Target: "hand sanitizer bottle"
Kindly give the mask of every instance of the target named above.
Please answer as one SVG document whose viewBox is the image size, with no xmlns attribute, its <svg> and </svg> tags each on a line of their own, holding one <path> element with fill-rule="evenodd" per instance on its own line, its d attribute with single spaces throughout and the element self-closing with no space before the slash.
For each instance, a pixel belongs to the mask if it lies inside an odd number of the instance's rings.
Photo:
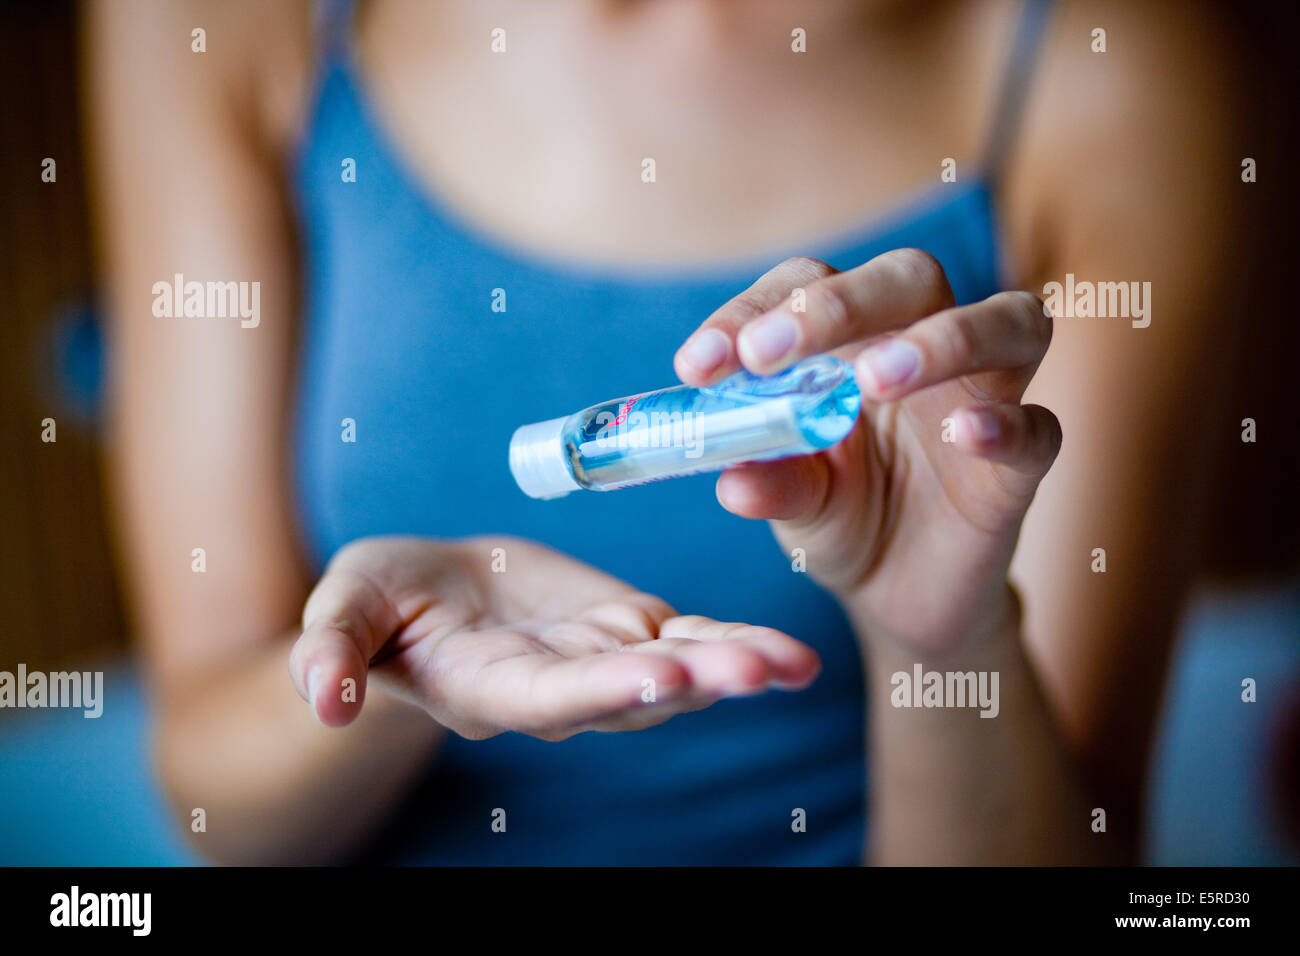
<svg viewBox="0 0 1300 956">
<path fill-rule="evenodd" d="M 849 364 L 831 355 L 810 357 L 773 376 L 760 377 L 743 370 L 710 387 L 677 386 L 596 405 L 572 415 L 519 427 L 511 439 L 509 458 L 511 472 L 522 491 L 534 498 L 557 498 L 577 489 L 611 490 L 684 475 L 717 471 L 744 462 L 764 461 L 813 453 L 836 444 L 850 433 L 856 423 L 862 400 Z"/>
</svg>

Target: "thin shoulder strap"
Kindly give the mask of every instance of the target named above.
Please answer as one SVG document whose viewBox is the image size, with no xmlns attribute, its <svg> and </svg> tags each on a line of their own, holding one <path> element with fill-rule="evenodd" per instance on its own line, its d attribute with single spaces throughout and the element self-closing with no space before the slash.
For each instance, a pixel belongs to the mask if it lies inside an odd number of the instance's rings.
<svg viewBox="0 0 1300 956">
<path fill-rule="evenodd" d="M 353 16 L 354 0 L 314 0 L 314 32 L 318 56 L 323 61 L 331 60 L 341 55 L 346 49 Z"/>
<path fill-rule="evenodd" d="M 1055 8 L 1055 0 L 1024 0 L 1008 60 L 1002 77 L 992 123 L 987 131 L 981 165 L 985 179 L 996 185 L 1000 180 L 1008 156 L 1015 142 L 1036 61 Z"/>
</svg>

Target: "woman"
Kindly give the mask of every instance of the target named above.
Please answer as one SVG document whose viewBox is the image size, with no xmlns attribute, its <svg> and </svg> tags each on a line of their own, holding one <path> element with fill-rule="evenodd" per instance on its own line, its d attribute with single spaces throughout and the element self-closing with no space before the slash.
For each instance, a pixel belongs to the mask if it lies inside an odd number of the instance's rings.
<svg viewBox="0 0 1300 956">
<path fill-rule="evenodd" d="M 165 4 L 143 19 L 105 2 L 88 19 L 114 330 L 117 491 L 140 624 L 156 685 L 159 770 L 180 816 L 207 810 L 197 847 L 215 860 L 575 863 L 880 862 L 1090 862 L 1134 859 L 1145 761 L 1171 636 L 1193 569 L 1206 455 L 1180 424 L 1213 414 L 1210 320 L 1232 301 L 1226 251 L 1241 247 L 1228 65 L 1213 57 L 1214 25 L 1181 11 L 1027 3 L 461 3 L 378 0 L 358 6 Z M 853 361 L 868 403 L 853 436 L 825 454 L 723 473 L 714 499 L 702 478 L 539 503 L 518 493 L 503 462 L 514 427 L 680 379 L 695 385 L 833 350 Z M 151 288 L 179 272 L 188 280 L 260 283 L 259 323 L 153 315 Z M 1034 294 L 1068 274 L 1082 281 L 1147 283 L 1149 326 L 1127 317 L 1050 319 Z M 895 677 L 925 671 L 997 674 L 996 718 L 959 708 L 895 707 Z"/>
</svg>

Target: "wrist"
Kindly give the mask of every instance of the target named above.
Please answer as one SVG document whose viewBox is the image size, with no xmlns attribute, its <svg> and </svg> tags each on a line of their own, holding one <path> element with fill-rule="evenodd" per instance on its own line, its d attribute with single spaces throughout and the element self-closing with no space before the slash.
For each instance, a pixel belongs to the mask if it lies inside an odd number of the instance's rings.
<svg viewBox="0 0 1300 956">
<path fill-rule="evenodd" d="M 981 662 L 996 661 L 1021 652 L 1022 607 L 1018 592 L 1008 581 L 986 600 L 966 603 L 953 615 L 933 615 L 927 624 L 919 626 L 910 621 L 899 624 L 886 620 L 863 601 L 845 600 L 844 607 L 863 648 L 864 661 L 870 665 L 900 662 L 955 666 L 965 662 Z"/>
</svg>

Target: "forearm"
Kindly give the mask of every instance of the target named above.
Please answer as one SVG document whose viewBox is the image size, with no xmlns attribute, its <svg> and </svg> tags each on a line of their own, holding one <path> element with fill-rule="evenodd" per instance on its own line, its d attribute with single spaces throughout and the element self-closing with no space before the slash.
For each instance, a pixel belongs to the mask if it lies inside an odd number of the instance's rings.
<svg viewBox="0 0 1300 956">
<path fill-rule="evenodd" d="M 876 635 L 869 640 L 861 624 L 867 669 L 868 725 L 871 792 L 870 861 L 883 864 L 1065 864 L 1121 862 L 1114 840 L 1092 830 L 1092 808 L 1097 806 L 1066 748 L 1022 645 L 1017 620 L 970 647 L 945 655 L 928 655 Z M 900 672 L 912 683 L 918 664 L 921 672 L 984 674 L 990 706 L 894 706 L 920 698 L 925 688 L 925 677 L 919 691 L 903 681 L 890 682 Z M 957 701 L 940 696 L 939 700 L 950 705 Z"/>
<path fill-rule="evenodd" d="M 285 668 L 292 639 L 289 635 L 255 648 L 238 664 L 187 688 L 166 690 L 160 695 L 155 726 L 155 755 L 165 789 L 194 846 L 205 856 L 222 863 L 318 863 L 332 861 L 357 846 L 382 820 L 432 757 L 444 731 L 425 711 L 385 695 L 372 681 L 359 719 L 344 729 L 324 728 L 295 691 Z M 192 812 L 203 808 L 206 832 L 192 832 Z"/>
</svg>

